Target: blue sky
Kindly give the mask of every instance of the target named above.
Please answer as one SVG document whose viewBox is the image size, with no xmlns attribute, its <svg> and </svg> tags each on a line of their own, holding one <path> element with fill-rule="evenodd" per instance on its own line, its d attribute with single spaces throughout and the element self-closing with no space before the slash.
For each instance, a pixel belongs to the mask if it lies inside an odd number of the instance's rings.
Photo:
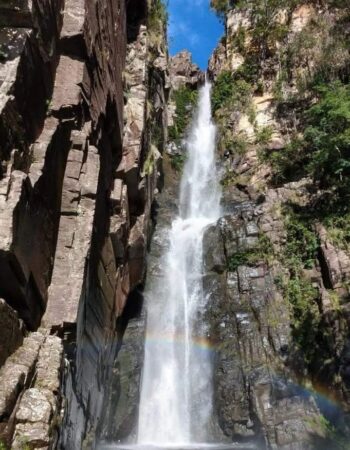
<svg viewBox="0 0 350 450">
<path fill-rule="evenodd" d="M 171 56 L 184 49 L 188 49 L 192 53 L 194 62 L 199 65 L 202 69 L 206 69 L 208 60 L 212 52 L 224 31 L 223 26 L 209 7 L 210 0 L 169 0 L 168 11 L 169 9 L 169 26 L 168 31 Z"/>
</svg>

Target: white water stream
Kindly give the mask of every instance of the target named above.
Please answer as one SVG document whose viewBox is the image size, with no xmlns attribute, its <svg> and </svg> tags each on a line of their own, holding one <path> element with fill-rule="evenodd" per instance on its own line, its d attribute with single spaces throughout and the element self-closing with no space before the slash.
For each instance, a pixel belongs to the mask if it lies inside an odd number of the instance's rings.
<svg viewBox="0 0 350 450">
<path fill-rule="evenodd" d="M 185 164 L 180 190 L 180 207 L 179 216 L 173 221 L 169 236 L 169 248 L 163 259 L 162 275 L 146 294 L 147 300 L 147 325 L 138 432 L 138 442 L 139 446 L 181 447 L 197 442 L 206 442 L 206 433 L 212 414 L 212 376 L 210 352 L 205 339 L 207 333 L 201 316 L 206 307 L 206 298 L 202 288 L 202 239 L 206 227 L 220 218 L 220 191 L 215 161 L 215 141 L 216 129 L 211 119 L 210 84 L 206 83 L 200 90 L 198 110 L 187 143 L 188 158 Z"/>
</svg>

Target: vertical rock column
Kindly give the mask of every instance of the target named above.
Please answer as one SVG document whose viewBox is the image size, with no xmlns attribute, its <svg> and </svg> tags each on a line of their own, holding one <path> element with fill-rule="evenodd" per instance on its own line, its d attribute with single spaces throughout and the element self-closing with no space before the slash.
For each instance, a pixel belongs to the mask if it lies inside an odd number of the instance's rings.
<svg viewBox="0 0 350 450">
<path fill-rule="evenodd" d="M 58 445 L 68 450 L 94 445 L 98 435 L 110 438 L 112 429 L 104 414 L 107 410 L 120 418 L 116 433 L 127 433 L 136 418 L 142 351 L 142 318 L 137 320 L 142 302 L 146 249 L 151 227 L 151 207 L 158 180 L 167 124 L 167 57 L 164 28 L 161 32 L 162 45 L 149 57 L 149 31 L 146 27 L 148 4 L 142 2 L 66 0 L 63 7 L 59 0 L 21 3 L 6 11 L 14 28 L 4 30 L 6 41 L 5 64 L 0 60 L 0 134 L 1 138 L 0 213 L 0 284 L 5 336 L 12 343 L 6 350 L 0 339 L 0 380 L 8 380 L 0 391 L 0 436 L 10 447 L 53 448 Z M 133 383 L 132 394 L 125 382 L 115 396 L 120 377 Z M 137 337 L 137 347 L 128 344 L 128 335 Z M 121 406 L 120 398 L 128 399 L 128 405 Z M 126 331 L 126 344 L 118 355 Z M 131 326 L 125 331 L 129 320 L 134 318 Z"/>
</svg>

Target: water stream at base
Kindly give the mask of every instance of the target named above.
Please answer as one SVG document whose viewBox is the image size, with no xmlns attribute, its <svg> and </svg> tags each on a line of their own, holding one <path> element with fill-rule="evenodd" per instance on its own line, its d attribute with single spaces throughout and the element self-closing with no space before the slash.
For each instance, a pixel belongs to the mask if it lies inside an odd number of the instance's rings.
<svg viewBox="0 0 350 450">
<path fill-rule="evenodd" d="M 206 435 L 212 415 L 212 374 L 210 352 L 205 351 L 207 330 L 203 318 L 207 298 L 202 288 L 202 242 L 205 229 L 220 217 L 220 191 L 215 161 L 215 144 L 216 128 L 211 119 L 210 84 L 206 83 L 199 92 L 199 105 L 187 143 L 188 156 L 184 169 L 180 187 L 180 206 L 179 215 L 173 222 L 169 234 L 169 247 L 163 259 L 162 275 L 154 281 L 146 294 L 147 300 L 147 324 L 138 431 L 138 445 L 147 448 L 155 447 L 186 448 L 194 442 L 207 442 L 208 436 Z"/>
</svg>

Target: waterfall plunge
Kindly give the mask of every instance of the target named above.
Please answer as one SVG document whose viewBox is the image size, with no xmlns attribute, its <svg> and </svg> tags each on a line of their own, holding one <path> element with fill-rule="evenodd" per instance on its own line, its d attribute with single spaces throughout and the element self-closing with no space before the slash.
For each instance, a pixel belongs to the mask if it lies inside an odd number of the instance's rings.
<svg viewBox="0 0 350 450">
<path fill-rule="evenodd" d="M 138 445 L 171 446 L 185 446 L 194 442 L 205 442 L 207 437 L 205 433 L 212 415 L 212 384 L 210 352 L 205 351 L 205 342 L 206 330 L 202 318 L 206 303 L 206 299 L 202 287 L 202 239 L 206 227 L 220 217 L 220 192 L 215 163 L 215 141 L 216 129 L 211 119 L 210 84 L 206 83 L 199 92 L 199 106 L 187 144 L 188 156 L 181 181 L 180 196 L 180 215 L 173 221 L 169 236 L 169 248 L 164 256 L 163 274 L 146 293 L 147 299 L 147 330 L 145 346 L 145 355 L 139 416 Z"/>
</svg>

